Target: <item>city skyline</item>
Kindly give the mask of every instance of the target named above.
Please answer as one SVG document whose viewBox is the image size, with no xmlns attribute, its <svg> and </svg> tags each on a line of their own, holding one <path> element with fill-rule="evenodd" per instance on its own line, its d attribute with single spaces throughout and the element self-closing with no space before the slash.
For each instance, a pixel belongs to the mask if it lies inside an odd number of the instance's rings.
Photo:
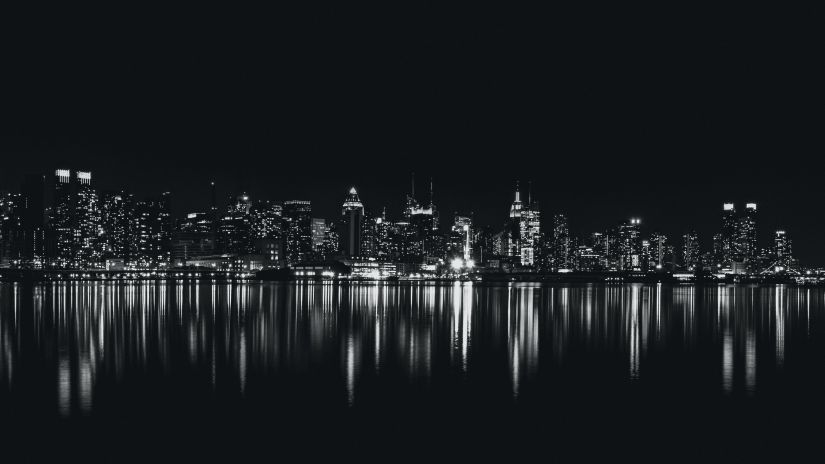
<svg viewBox="0 0 825 464">
<path fill-rule="evenodd" d="M 52 176 L 26 175 L 19 193 L 5 192 L 2 198 L 3 229 L 0 238 L 0 258 L 6 267 L 98 268 L 115 266 L 133 268 L 173 268 L 179 266 L 224 266 L 209 257 L 228 254 L 239 257 L 246 269 L 291 268 L 312 261 L 343 260 L 370 260 L 404 265 L 439 273 L 457 258 L 489 271 L 565 272 L 570 271 L 700 271 L 757 274 L 775 269 L 801 271 L 800 265 L 811 267 L 791 245 L 794 233 L 785 227 L 761 233 L 772 238 L 766 242 L 759 234 L 763 213 L 756 202 L 722 203 L 720 228 L 711 236 L 711 247 L 703 245 L 702 235 L 692 226 L 677 234 L 663 234 L 653 218 L 632 217 L 584 234 L 573 232 L 567 212 L 542 212 L 541 203 L 533 194 L 533 181 L 527 182 L 526 189 L 516 180 L 508 215 L 501 215 L 499 224 L 479 222 L 470 208 L 450 213 L 437 208 L 434 179 L 430 176 L 426 193 L 416 192 L 416 173 L 412 173 L 404 209 L 388 210 L 387 206 L 371 206 L 362 200 L 355 186 L 348 188 L 339 217 L 321 218 L 310 200 L 255 198 L 243 190 L 221 202 L 213 181 L 200 209 L 181 215 L 173 212 L 174 197 L 169 191 L 144 199 L 123 189 L 114 191 L 95 188 L 91 172 L 57 168 Z"/>
</svg>

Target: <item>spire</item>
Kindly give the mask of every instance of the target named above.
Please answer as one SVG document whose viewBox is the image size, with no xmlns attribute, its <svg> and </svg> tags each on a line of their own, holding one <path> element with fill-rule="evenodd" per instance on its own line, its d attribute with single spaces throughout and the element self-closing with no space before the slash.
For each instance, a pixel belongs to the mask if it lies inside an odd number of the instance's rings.
<svg viewBox="0 0 825 464">
<path fill-rule="evenodd" d="M 415 195 L 415 174 L 413 171 L 411 174 L 411 195 L 414 199 Z"/>
<path fill-rule="evenodd" d="M 528 202 L 527 200 L 528 205 L 532 205 L 532 195 L 531 197 L 532 191 L 532 181 L 528 181 Z"/>
<path fill-rule="evenodd" d="M 430 181 L 430 205 L 432 205 L 434 204 L 433 189 L 433 179 L 431 176 Z"/>
<path fill-rule="evenodd" d="M 520 191 L 519 182 L 517 179 L 516 183 L 515 196 L 515 200 L 516 202 L 520 202 Z"/>
</svg>

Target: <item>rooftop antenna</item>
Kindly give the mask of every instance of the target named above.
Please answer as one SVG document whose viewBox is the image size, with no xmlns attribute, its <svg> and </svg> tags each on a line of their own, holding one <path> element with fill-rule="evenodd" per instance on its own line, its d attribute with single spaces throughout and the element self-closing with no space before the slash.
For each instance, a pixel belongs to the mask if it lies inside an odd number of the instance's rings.
<svg viewBox="0 0 825 464">
<path fill-rule="evenodd" d="M 416 173 L 412 172 L 411 177 L 411 197 L 414 198 L 415 196 L 415 174 Z"/>
<path fill-rule="evenodd" d="M 431 177 L 430 180 L 430 203 L 431 205 L 434 204 L 433 199 L 433 177 Z"/>
</svg>

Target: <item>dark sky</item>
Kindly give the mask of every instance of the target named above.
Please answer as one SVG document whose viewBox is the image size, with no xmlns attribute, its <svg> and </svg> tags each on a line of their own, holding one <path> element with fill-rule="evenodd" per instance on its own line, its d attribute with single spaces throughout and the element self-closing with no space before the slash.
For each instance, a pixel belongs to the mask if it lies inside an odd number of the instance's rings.
<svg viewBox="0 0 825 464">
<path fill-rule="evenodd" d="M 222 196 L 245 189 L 258 199 L 310 198 L 319 217 L 335 217 L 350 185 L 358 186 L 367 208 L 399 210 L 414 170 L 422 192 L 433 175 L 437 204 L 446 220 L 454 210 L 475 212 L 477 221 L 498 226 L 504 219 L 516 179 L 531 180 L 544 215 L 566 211 L 577 234 L 603 229 L 631 216 L 641 216 L 649 229 L 674 234 L 697 228 L 707 245 L 719 226 L 722 201 L 759 202 L 762 245 L 767 245 L 772 229 L 782 226 L 791 232 L 797 254 L 808 264 L 825 264 L 820 203 L 825 190 L 817 160 L 823 153 L 823 96 L 821 11 L 749 7 L 728 10 L 675 7 L 631 9 L 590 5 L 576 9 L 537 9 L 472 2 L 453 4 L 417 1 L 355 6 L 344 3 L 297 2 L 302 6 L 268 10 L 184 9 L 129 9 L 10 12 L 0 15 L 2 62 L 0 104 L 0 189 L 17 190 L 22 173 L 65 167 L 91 169 L 98 187 L 127 187 L 142 196 L 172 190 L 178 212 L 207 208 L 209 180 L 217 180 Z"/>
</svg>

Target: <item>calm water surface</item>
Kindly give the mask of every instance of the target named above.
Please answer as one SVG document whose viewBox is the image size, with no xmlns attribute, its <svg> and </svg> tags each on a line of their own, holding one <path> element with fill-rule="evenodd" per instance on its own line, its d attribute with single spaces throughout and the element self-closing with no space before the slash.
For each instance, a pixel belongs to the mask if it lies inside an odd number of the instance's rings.
<svg viewBox="0 0 825 464">
<path fill-rule="evenodd" d="M 639 439 L 702 456 L 723 445 L 735 456 L 738 448 L 760 449 L 795 441 L 810 442 L 822 430 L 816 425 L 825 409 L 825 295 L 821 289 L 786 287 L 601 285 L 573 286 L 446 284 L 304 284 L 88 283 L 0 284 L 0 422 L 23 444 L 33 437 L 53 439 L 75 449 L 114 447 L 115 455 L 135 443 L 161 443 L 204 451 L 204 442 L 245 449 L 253 444 L 311 451 L 328 447 L 360 457 L 363 447 L 396 451 L 448 445 L 459 454 L 531 445 L 551 451 L 565 446 L 586 453 L 600 447 L 623 449 L 628 440 Z"/>
</svg>

